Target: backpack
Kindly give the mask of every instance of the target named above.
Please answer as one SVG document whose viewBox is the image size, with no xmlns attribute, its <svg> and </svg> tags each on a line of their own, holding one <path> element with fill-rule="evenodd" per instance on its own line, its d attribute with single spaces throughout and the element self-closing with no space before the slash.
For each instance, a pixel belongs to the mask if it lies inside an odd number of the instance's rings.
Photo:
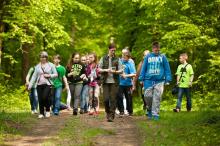
<svg viewBox="0 0 220 146">
<path fill-rule="evenodd" d="M 33 70 L 30 75 L 29 80 L 30 81 L 35 71 L 35 67 L 31 67 L 33 68 Z"/>
</svg>

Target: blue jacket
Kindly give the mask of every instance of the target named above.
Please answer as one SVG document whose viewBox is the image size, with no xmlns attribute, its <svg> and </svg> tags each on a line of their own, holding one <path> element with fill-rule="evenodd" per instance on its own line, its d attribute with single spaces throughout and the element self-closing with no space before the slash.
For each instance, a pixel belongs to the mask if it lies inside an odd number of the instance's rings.
<svg viewBox="0 0 220 146">
<path fill-rule="evenodd" d="M 144 59 L 144 60 L 140 74 L 139 79 L 139 80 L 144 82 L 144 88 L 146 89 L 153 86 L 158 83 L 164 82 L 166 83 L 171 81 L 172 80 L 170 67 L 169 64 L 169 63 L 165 55 L 159 54 L 149 53 Z"/>
</svg>

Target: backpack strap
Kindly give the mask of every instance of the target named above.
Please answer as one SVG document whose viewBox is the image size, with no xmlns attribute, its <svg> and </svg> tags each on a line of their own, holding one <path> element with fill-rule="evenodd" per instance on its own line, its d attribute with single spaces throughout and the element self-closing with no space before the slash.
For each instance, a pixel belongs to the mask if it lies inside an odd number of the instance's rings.
<svg viewBox="0 0 220 146">
<path fill-rule="evenodd" d="M 187 64 L 186 63 L 185 67 L 182 68 L 181 75 L 179 79 L 179 81 L 180 81 L 183 75 L 183 70 L 187 68 L 186 67 L 189 65 Z"/>
</svg>

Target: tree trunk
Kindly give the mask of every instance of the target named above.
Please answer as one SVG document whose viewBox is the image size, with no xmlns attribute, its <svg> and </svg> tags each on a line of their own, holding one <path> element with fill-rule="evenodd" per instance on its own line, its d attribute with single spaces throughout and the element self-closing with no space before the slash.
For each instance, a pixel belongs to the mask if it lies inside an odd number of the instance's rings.
<svg viewBox="0 0 220 146">
<path fill-rule="evenodd" d="M 24 44 L 22 47 L 23 52 L 22 57 L 22 82 L 25 83 L 25 79 L 28 71 L 29 70 L 30 62 L 29 54 L 30 52 L 30 46 L 31 48 L 30 44 Z"/>
<path fill-rule="evenodd" d="M 74 48 L 75 42 L 75 33 L 76 31 L 75 24 L 73 24 L 71 30 L 71 47 Z"/>
<path fill-rule="evenodd" d="M 1 62 L 2 57 L 3 43 L 2 37 L 0 37 L 0 68 L 1 70 L 1 66 L 2 60 Z M 2 21 L 0 21 L 0 34 L 4 32 L 4 25 Z"/>
<path fill-rule="evenodd" d="M 4 32 L 4 25 L 3 21 L 4 11 L 4 6 L 6 3 L 6 1 L 4 0 L 0 2 L 0 34 Z M 2 62 L 2 58 L 3 44 L 3 39 L 4 38 L 0 37 L 0 68 L 1 70 Z"/>
</svg>

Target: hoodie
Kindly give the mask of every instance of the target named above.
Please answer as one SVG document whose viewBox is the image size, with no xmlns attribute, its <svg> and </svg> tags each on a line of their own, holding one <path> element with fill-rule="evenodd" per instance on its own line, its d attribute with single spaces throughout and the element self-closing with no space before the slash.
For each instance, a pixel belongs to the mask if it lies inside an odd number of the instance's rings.
<svg viewBox="0 0 220 146">
<path fill-rule="evenodd" d="M 171 81 L 172 80 L 170 67 L 169 64 L 169 63 L 165 55 L 161 54 L 149 53 L 144 59 L 142 67 L 139 78 L 139 80 L 144 82 L 144 88 L 146 89 L 153 86 L 158 83 L 164 82 L 166 83 Z"/>
</svg>

